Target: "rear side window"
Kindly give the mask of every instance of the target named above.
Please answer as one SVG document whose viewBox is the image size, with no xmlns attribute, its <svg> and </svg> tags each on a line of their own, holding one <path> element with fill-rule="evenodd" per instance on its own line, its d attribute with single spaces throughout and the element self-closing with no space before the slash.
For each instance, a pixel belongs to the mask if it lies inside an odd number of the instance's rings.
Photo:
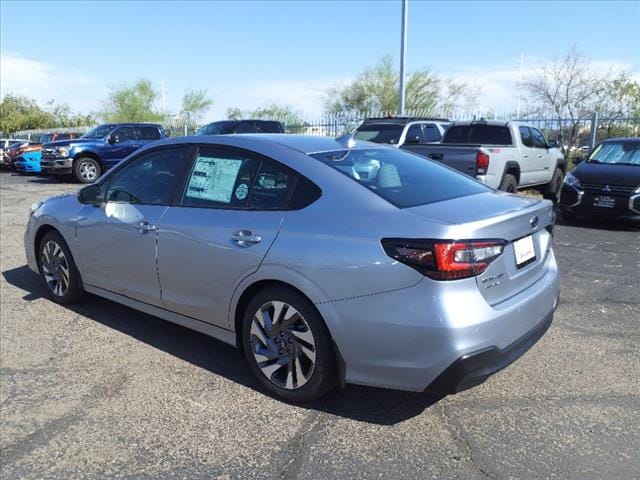
<svg viewBox="0 0 640 480">
<path fill-rule="evenodd" d="M 161 135 L 159 130 L 155 127 L 149 126 L 138 126 L 139 138 L 141 140 L 157 140 L 161 139 Z"/>
<path fill-rule="evenodd" d="M 522 143 L 524 145 L 531 148 L 533 147 L 533 139 L 532 139 L 530 131 L 528 127 L 521 126 L 520 128 L 519 126 L 519 131 Z"/>
<path fill-rule="evenodd" d="M 245 121 L 243 121 L 236 125 L 234 129 L 234 133 L 239 133 L 237 134 L 246 133 L 256 133 L 256 130 L 255 125 L 251 122 Z"/>
<path fill-rule="evenodd" d="M 283 133 L 284 130 L 279 122 L 273 121 L 257 121 L 255 123 L 256 131 L 259 133 Z"/>
<path fill-rule="evenodd" d="M 449 128 L 445 136 L 444 143 L 473 144 L 502 145 L 512 145 L 512 140 L 508 127 L 504 126 L 489 125 L 483 124 L 472 124 L 470 125 L 455 125 Z"/>
<path fill-rule="evenodd" d="M 407 208 L 490 191 L 489 188 L 470 178 L 434 162 L 398 149 L 379 148 L 370 149 L 344 150 L 312 154 L 311 156 L 352 179 L 359 184 L 400 208 Z"/>
<path fill-rule="evenodd" d="M 197 156 L 188 179 L 182 202 L 182 206 L 232 208 L 241 208 L 246 205 L 251 187 L 255 180 L 257 171 L 260 166 L 260 161 L 242 153 L 216 149 L 202 148 Z"/>
<path fill-rule="evenodd" d="M 288 206 L 298 179 L 298 174 L 277 162 L 247 152 L 215 148 L 202 148 L 197 156 L 187 182 L 182 202 L 182 206 L 263 210 L 286 210 Z"/>
</svg>

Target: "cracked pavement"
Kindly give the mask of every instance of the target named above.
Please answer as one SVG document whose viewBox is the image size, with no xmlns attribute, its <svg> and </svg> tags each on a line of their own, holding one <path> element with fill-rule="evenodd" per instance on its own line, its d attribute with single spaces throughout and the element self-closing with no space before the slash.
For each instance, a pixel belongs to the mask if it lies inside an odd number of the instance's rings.
<svg viewBox="0 0 640 480">
<path fill-rule="evenodd" d="M 640 231 L 617 223 L 558 225 L 554 245 L 562 272 L 561 301 L 551 329 L 524 357 L 476 388 L 446 398 L 352 386 L 305 407 L 287 405 L 262 394 L 239 353 L 224 344 L 197 333 L 91 295 L 81 304 L 68 309 L 46 300 L 39 279 L 26 268 L 22 239 L 30 204 L 46 196 L 78 188 L 74 185 L 2 172 L 0 176 L 0 299 L 0 475 L 3 479 L 78 478 L 326 479 L 331 478 L 559 479 L 640 479 Z"/>
</svg>

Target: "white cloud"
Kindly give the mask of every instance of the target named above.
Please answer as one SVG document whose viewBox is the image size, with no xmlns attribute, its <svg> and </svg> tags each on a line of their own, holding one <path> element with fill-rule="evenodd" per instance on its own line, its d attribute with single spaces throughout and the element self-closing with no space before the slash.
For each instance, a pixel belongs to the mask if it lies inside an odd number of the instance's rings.
<svg viewBox="0 0 640 480">
<path fill-rule="evenodd" d="M 58 103 L 67 103 L 75 110 L 87 112 L 98 108 L 106 87 L 93 77 L 79 70 L 67 67 L 62 67 L 22 57 L 18 55 L 3 53 L 0 57 L 0 95 L 3 96 L 8 93 L 24 95 L 34 98 L 41 103 L 52 100 Z"/>
</svg>

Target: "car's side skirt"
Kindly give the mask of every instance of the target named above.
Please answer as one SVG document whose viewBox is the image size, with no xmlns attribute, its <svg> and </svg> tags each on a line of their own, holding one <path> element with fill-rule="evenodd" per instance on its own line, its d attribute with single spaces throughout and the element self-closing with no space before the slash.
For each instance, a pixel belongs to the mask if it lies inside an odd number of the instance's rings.
<svg viewBox="0 0 640 480">
<path fill-rule="evenodd" d="M 160 308 L 101 288 L 85 284 L 83 287 L 85 291 L 113 301 L 173 323 L 177 324 L 204 334 L 236 347 L 236 333 L 199 320 Z"/>
</svg>

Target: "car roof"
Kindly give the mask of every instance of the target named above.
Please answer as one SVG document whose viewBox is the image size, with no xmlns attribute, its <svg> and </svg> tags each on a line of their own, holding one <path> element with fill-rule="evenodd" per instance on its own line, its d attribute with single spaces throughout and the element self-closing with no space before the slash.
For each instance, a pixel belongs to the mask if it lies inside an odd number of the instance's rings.
<svg viewBox="0 0 640 480">
<path fill-rule="evenodd" d="M 423 117 L 410 117 L 403 116 L 399 117 L 384 117 L 368 118 L 364 120 L 362 125 L 371 124 L 376 124 L 380 123 L 385 124 L 406 124 L 412 122 L 424 121 L 439 122 L 450 122 L 450 120 L 445 118 Z"/>
<path fill-rule="evenodd" d="M 211 144 L 228 144 L 228 139 L 245 139 L 249 141 L 246 148 L 251 148 L 250 142 L 257 145 L 274 144 L 286 147 L 304 154 L 351 149 L 382 148 L 391 148 L 378 144 L 356 140 L 347 145 L 346 141 L 330 137 L 309 135 L 285 134 L 268 134 L 244 134 L 222 135 L 175 137 L 158 141 L 151 144 L 156 146 L 160 145 L 183 144 L 188 143 Z"/>
</svg>

